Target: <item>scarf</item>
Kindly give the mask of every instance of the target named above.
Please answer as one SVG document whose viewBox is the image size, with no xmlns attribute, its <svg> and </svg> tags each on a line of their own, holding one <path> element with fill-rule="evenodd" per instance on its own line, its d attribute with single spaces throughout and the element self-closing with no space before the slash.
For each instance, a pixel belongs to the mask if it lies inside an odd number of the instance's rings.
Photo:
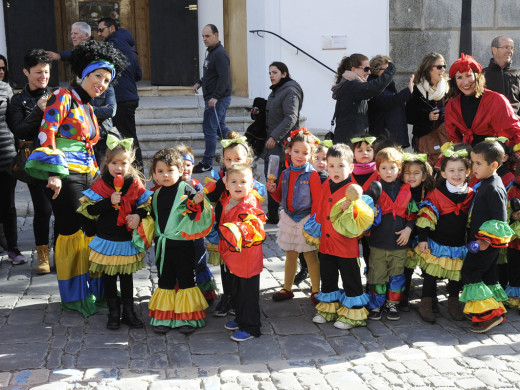
<svg viewBox="0 0 520 390">
<path fill-rule="evenodd" d="M 291 80 L 293 80 L 288 76 L 284 78 L 281 78 L 279 82 L 276 84 L 270 86 L 269 88 L 274 92 L 287 82 Z"/>
<path fill-rule="evenodd" d="M 438 101 L 442 99 L 447 93 L 449 88 L 449 84 L 445 78 L 442 78 L 436 86 L 431 86 L 428 81 L 424 79 L 416 85 L 421 93 L 427 100 L 431 100 Z"/>
<path fill-rule="evenodd" d="M 465 183 L 461 186 L 455 186 L 448 182 L 450 181 L 446 180 L 446 186 L 449 192 L 451 193 L 462 194 L 467 193 L 467 187 L 468 187 L 467 183 Z"/>
<path fill-rule="evenodd" d="M 358 163 L 354 163 L 354 168 L 352 173 L 355 175 L 362 175 L 371 173 L 375 171 L 376 169 L 376 165 L 375 161 L 372 161 L 372 162 L 364 164 Z"/>
</svg>

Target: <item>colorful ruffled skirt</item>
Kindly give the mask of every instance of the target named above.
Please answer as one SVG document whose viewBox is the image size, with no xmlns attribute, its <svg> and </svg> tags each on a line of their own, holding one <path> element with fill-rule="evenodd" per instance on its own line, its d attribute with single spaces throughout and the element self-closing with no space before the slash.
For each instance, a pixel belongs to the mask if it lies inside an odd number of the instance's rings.
<svg viewBox="0 0 520 390">
<path fill-rule="evenodd" d="M 319 315 L 325 318 L 328 322 L 337 321 L 349 324 L 353 326 L 366 326 L 366 320 L 368 313 L 367 309 L 365 307 L 369 302 L 368 294 L 364 293 L 355 297 L 347 297 L 343 289 L 341 289 L 328 293 L 319 292 L 315 297 L 320 301 L 316 306 Z"/>
<path fill-rule="evenodd" d="M 505 291 L 498 283 L 494 285 L 487 285 L 482 282 L 470 284 L 465 285 L 459 301 L 465 302 L 464 313 L 471 315 L 473 322 L 483 322 L 502 315 L 507 312 L 502 302 L 507 301 L 508 297 Z"/>
<path fill-rule="evenodd" d="M 310 217 L 310 214 L 303 218 L 298 222 L 296 222 L 291 218 L 282 210 L 280 214 L 280 219 L 278 225 L 279 229 L 277 235 L 277 243 L 279 247 L 285 251 L 295 251 L 301 253 L 308 252 L 316 250 L 316 246 L 308 245 L 303 234 L 303 228 L 305 224 Z"/>
<path fill-rule="evenodd" d="M 133 246 L 131 241 L 111 241 L 95 236 L 89 245 L 91 250 L 89 259 L 90 263 L 90 272 L 101 272 L 108 275 L 127 274 L 132 274 L 145 267 L 144 259 L 145 253 L 139 251 Z"/>
<path fill-rule="evenodd" d="M 464 245 L 457 247 L 453 247 L 441 245 L 434 241 L 428 238 L 428 244 L 429 250 L 424 253 L 420 252 L 416 246 L 415 251 L 415 259 L 418 265 L 429 275 L 442 279 L 447 279 L 455 281 L 460 281 L 463 262 L 468 252 L 468 247 Z"/>
</svg>

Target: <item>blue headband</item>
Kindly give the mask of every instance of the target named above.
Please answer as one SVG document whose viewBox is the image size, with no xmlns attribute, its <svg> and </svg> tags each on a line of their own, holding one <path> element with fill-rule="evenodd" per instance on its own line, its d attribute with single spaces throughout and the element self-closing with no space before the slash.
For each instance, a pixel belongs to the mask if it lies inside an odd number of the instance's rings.
<svg viewBox="0 0 520 390">
<path fill-rule="evenodd" d="M 111 82 L 113 81 L 116 75 L 116 72 L 113 64 L 109 63 L 111 62 L 100 60 L 102 61 L 93 62 L 88 65 L 87 66 L 83 71 L 82 74 L 82 80 L 89 74 L 94 71 L 102 68 L 109 69 L 111 72 L 112 77 L 111 78 Z"/>
<path fill-rule="evenodd" d="M 193 156 L 189 155 L 182 155 L 183 159 L 184 160 L 189 161 L 193 164 L 194 164 L 194 160 Z"/>
</svg>

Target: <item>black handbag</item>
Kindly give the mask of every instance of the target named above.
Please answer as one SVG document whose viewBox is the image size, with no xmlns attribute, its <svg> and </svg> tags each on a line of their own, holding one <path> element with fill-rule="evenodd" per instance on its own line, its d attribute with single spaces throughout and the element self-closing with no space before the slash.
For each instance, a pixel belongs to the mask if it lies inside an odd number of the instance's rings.
<svg viewBox="0 0 520 390">
<path fill-rule="evenodd" d="M 16 156 L 12 164 L 11 169 L 12 174 L 16 179 L 25 183 L 35 183 L 39 180 L 32 177 L 26 173 L 25 169 L 26 163 L 28 158 L 35 148 L 34 141 L 22 141 L 20 140 L 18 145 L 17 152 Z"/>
</svg>

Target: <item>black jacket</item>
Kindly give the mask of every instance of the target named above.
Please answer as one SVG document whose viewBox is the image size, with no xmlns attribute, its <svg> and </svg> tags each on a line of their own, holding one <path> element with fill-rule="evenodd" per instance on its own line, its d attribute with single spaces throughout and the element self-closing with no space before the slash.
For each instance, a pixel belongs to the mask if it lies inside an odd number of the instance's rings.
<svg viewBox="0 0 520 390">
<path fill-rule="evenodd" d="M 517 116 L 520 116 L 520 69 L 511 68 L 511 64 L 507 64 L 503 69 L 496 63 L 492 57 L 489 64 L 483 71 L 485 75 L 486 83 L 486 87 L 489 89 L 502 94 L 506 96 L 510 102 Z"/>
<path fill-rule="evenodd" d="M 23 89 L 12 97 L 7 109 L 7 123 L 11 131 L 14 135 L 16 139 L 27 140 L 31 140 L 38 144 L 37 140 L 43 116 L 43 112 L 37 104 L 39 99 L 45 94 L 49 95 L 51 91 L 49 88 L 45 89 L 37 89 L 31 93 L 27 84 Z"/>
<path fill-rule="evenodd" d="M 10 86 L 4 82 L 0 82 L 0 171 L 9 172 L 13 161 L 16 155 L 15 142 L 13 134 L 9 129 L 6 122 L 6 112 L 9 100 L 12 96 L 12 91 Z"/>
<path fill-rule="evenodd" d="M 384 89 L 382 93 L 368 101 L 368 109 L 369 133 L 376 136 L 386 136 L 387 130 L 394 141 L 404 148 L 410 146 L 408 134 L 408 128 L 406 118 L 406 113 L 405 104 L 410 98 L 412 94 L 407 87 L 398 92 L 392 80 L 389 85 Z M 370 75 L 368 78 L 369 81 L 377 78 L 377 76 Z"/>
<path fill-rule="evenodd" d="M 406 105 L 406 114 L 407 122 L 413 125 L 413 136 L 419 138 L 429 133 L 440 126 L 444 121 L 444 99 L 437 101 L 431 100 L 427 100 L 415 85 L 411 96 Z M 441 112 L 437 121 L 431 121 L 429 118 L 429 113 L 436 108 L 440 108 Z"/>
<path fill-rule="evenodd" d="M 368 132 L 369 126 L 367 112 L 368 109 L 367 100 L 381 93 L 393 79 L 396 69 L 392 62 L 380 77 L 366 82 L 362 82 L 358 80 L 346 80 L 340 84 L 333 90 L 337 100 L 335 110 L 336 125 L 334 133 L 334 143 L 348 143 L 351 137 L 359 134 Z"/>
<path fill-rule="evenodd" d="M 226 97 L 231 95 L 230 67 L 230 60 L 228 54 L 220 42 L 218 42 L 216 46 L 207 49 L 207 53 L 203 67 L 203 78 L 197 82 L 202 85 L 204 101 L 212 98 L 219 99 L 222 97 Z"/>
</svg>

